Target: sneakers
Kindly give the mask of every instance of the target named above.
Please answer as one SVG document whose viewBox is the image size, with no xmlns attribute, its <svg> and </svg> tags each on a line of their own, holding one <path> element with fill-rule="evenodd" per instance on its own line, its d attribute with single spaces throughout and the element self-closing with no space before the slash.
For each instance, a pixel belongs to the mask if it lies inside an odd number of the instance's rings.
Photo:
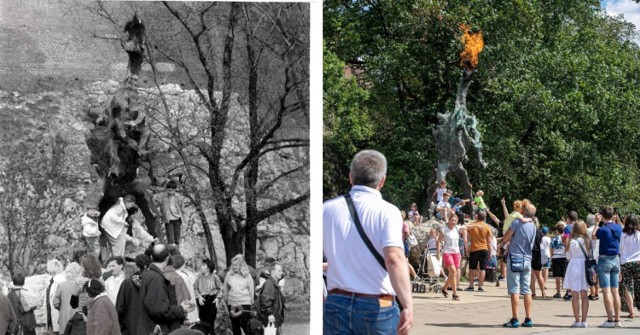
<svg viewBox="0 0 640 335">
<path fill-rule="evenodd" d="M 587 322 L 582 322 L 581 325 L 580 329 L 581 328 L 588 328 L 588 326 Z"/>
<path fill-rule="evenodd" d="M 506 279 L 501 275 L 498 276 L 498 281 L 503 281 Z"/>
<path fill-rule="evenodd" d="M 572 295 L 567 293 L 566 293 L 564 297 L 562 298 L 566 301 L 572 300 Z"/>
<path fill-rule="evenodd" d="M 576 322 L 572 323 L 570 327 L 573 328 L 582 328 L 582 324 L 584 323 L 581 322 Z"/>
<path fill-rule="evenodd" d="M 590 301 L 594 301 L 597 300 L 596 296 L 590 294 L 589 293 L 588 298 Z"/>
<path fill-rule="evenodd" d="M 622 325 L 620 321 L 614 321 L 615 327 L 618 328 L 622 328 Z"/>
<path fill-rule="evenodd" d="M 508 328 L 519 328 L 520 326 L 519 320 L 511 318 L 508 322 L 503 324 L 503 327 Z"/>
<path fill-rule="evenodd" d="M 556 293 L 553 297 L 554 298 L 562 298 L 561 294 L 560 293 Z"/>
<path fill-rule="evenodd" d="M 466 291 L 474 291 L 474 287 L 469 287 L 464 290 Z"/>
<path fill-rule="evenodd" d="M 531 319 L 526 318 L 523 324 L 522 323 L 522 327 L 533 327 L 533 324 Z"/>
<path fill-rule="evenodd" d="M 485 290 L 481 287 L 480 287 L 476 290 L 479 292 L 485 292 Z"/>
<path fill-rule="evenodd" d="M 616 327 L 616 323 L 612 321 L 609 321 L 607 320 L 598 327 L 603 328 L 614 328 Z"/>
</svg>

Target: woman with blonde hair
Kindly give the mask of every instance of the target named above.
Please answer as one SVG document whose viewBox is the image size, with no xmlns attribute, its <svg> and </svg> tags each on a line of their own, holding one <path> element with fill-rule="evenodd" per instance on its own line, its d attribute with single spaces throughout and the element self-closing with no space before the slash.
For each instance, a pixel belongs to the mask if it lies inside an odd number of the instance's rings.
<svg viewBox="0 0 640 335">
<path fill-rule="evenodd" d="M 570 326 L 576 328 L 587 328 L 587 316 L 589 308 L 589 301 L 587 295 L 590 288 L 587 282 L 586 278 L 585 259 L 591 255 L 587 251 L 591 251 L 590 239 L 587 233 L 587 228 L 586 224 L 583 220 L 579 220 L 574 223 L 567 247 L 566 256 L 569 260 L 567 267 L 563 285 L 565 289 L 571 290 L 572 294 L 572 305 L 575 322 Z M 583 302 L 580 307 L 579 299 Z M 582 317 L 580 317 L 580 311 L 582 311 Z"/>
<path fill-rule="evenodd" d="M 75 286 L 75 281 L 80 275 L 82 270 L 80 265 L 75 262 L 68 264 L 64 271 L 66 281 L 59 284 L 55 292 L 53 303 L 56 310 L 59 310 L 59 314 L 58 323 L 60 332 L 64 332 L 68 322 L 72 318 L 76 311 L 70 304 L 70 300 Z"/>
<path fill-rule="evenodd" d="M 245 334 L 250 334 L 249 322 L 251 317 L 249 311 L 253 305 L 254 291 L 254 282 L 249 272 L 249 268 L 244 259 L 243 255 L 239 254 L 232 258 L 231 262 L 231 266 L 225 278 L 223 295 L 229 309 L 231 320 L 233 335 L 241 335 L 243 330 Z"/>
</svg>

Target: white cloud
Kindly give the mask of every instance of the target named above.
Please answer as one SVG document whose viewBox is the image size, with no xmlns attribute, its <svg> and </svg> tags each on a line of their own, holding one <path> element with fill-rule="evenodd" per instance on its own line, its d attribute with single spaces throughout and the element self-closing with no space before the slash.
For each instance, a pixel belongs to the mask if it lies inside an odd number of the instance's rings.
<svg viewBox="0 0 640 335">
<path fill-rule="evenodd" d="M 623 14 L 625 20 L 632 23 L 636 26 L 636 29 L 640 28 L 640 4 L 639 4 L 632 0 L 613 0 L 609 1 L 603 1 L 602 4 L 608 15 L 615 16 L 619 14 Z"/>
</svg>

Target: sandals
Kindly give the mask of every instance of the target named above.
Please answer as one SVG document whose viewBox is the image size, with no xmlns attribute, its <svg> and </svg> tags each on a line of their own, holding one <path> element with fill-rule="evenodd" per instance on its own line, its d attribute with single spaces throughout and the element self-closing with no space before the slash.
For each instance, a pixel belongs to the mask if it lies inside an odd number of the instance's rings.
<svg viewBox="0 0 640 335">
<path fill-rule="evenodd" d="M 452 300 L 459 300 L 459 296 L 457 295 L 452 295 Z"/>
<path fill-rule="evenodd" d="M 448 298 L 448 294 L 446 289 L 442 289 L 442 293 L 445 298 Z"/>
<path fill-rule="evenodd" d="M 635 317 L 635 314 L 634 313 L 630 313 L 627 317 L 627 318 L 632 319 L 636 318 Z"/>
</svg>

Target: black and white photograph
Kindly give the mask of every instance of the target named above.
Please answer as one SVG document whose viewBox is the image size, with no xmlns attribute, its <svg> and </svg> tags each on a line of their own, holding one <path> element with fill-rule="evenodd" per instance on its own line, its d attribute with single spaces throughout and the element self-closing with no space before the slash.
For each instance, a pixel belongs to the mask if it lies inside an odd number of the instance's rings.
<svg viewBox="0 0 640 335">
<path fill-rule="evenodd" d="M 187 2 L 177 1 L 1 0 L 0 5 L 0 290 L 0 334 L 234 334 L 310 334 L 310 325 L 310 135 L 310 3 L 287 2 Z"/>
</svg>

